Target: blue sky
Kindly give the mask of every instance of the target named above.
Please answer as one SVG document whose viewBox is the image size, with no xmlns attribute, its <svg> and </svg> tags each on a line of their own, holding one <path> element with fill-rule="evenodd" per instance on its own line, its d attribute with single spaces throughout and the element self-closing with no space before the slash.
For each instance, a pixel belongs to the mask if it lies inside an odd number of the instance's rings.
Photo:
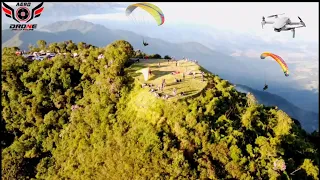
<svg viewBox="0 0 320 180">
<path fill-rule="evenodd" d="M 303 19 L 307 26 L 306 28 L 301 28 L 297 29 L 295 39 L 299 40 L 318 41 L 319 37 L 319 7 L 318 2 L 310 2 L 288 3 L 280 2 L 264 3 L 258 2 L 254 3 L 244 2 L 240 3 L 228 2 L 216 2 L 204 3 L 206 2 L 192 3 L 163 2 L 159 3 L 153 3 L 162 9 L 165 15 L 166 20 L 164 26 L 173 26 L 183 24 L 193 26 L 200 25 L 212 27 L 224 30 L 254 34 L 265 39 L 276 38 L 285 41 L 292 41 L 292 32 L 282 32 L 278 33 L 274 32 L 271 25 L 266 25 L 264 29 L 261 28 L 261 20 L 262 16 L 267 16 L 272 14 L 283 13 L 294 21 L 299 21 L 297 15 Z M 132 23 L 125 14 L 125 8 L 131 3 L 101 3 L 97 2 L 87 3 L 48 3 L 44 2 L 45 9 L 41 17 L 44 17 L 59 20 L 63 19 L 68 20 L 78 18 L 91 21 L 101 21 L 108 20 Z M 13 21 L 8 18 L 3 18 L 2 22 L 9 23 Z M 6 3 L 15 6 L 15 2 Z M 39 3 L 32 3 L 33 7 Z M 143 16 L 147 18 L 148 16 Z"/>
<path fill-rule="evenodd" d="M 280 38 L 284 40 L 290 40 L 292 36 L 291 32 L 285 32 L 277 33 L 273 31 L 272 26 L 268 25 L 262 30 L 261 25 L 261 17 L 279 13 L 283 13 L 294 21 L 300 22 L 296 16 L 300 16 L 308 27 L 297 29 L 296 34 L 296 39 L 303 40 L 318 41 L 319 37 L 319 8 L 318 3 L 307 2 L 305 3 L 263 3 L 259 2 L 255 3 L 235 3 L 231 2 L 225 3 L 220 2 L 204 3 L 205 2 L 197 3 L 176 3 L 170 2 L 168 3 L 152 3 L 161 8 L 165 15 L 166 20 L 163 26 L 167 26 L 181 24 L 188 24 L 193 26 L 200 25 L 210 26 L 224 30 L 230 30 L 247 33 L 253 33 L 264 38 L 269 38 L 273 37 Z M 125 8 L 130 2 L 116 8 L 118 12 L 111 13 L 99 14 L 91 13 L 80 16 L 81 19 L 90 20 L 107 20 L 128 21 L 128 18 L 124 15 Z"/>
</svg>

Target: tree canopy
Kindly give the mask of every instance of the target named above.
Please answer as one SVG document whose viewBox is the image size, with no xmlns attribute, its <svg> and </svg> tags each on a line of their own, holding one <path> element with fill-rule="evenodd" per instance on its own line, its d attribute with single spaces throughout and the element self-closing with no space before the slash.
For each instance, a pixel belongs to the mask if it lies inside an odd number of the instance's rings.
<svg viewBox="0 0 320 180">
<path fill-rule="evenodd" d="M 132 57 L 140 57 L 143 53 L 134 51 L 130 43 L 122 40 L 116 41 L 102 48 L 95 47 L 84 43 L 62 42 L 48 44 L 42 40 L 37 43 L 39 49 L 57 52 L 73 52 L 81 54 L 77 57 L 60 54 L 50 60 L 32 61 L 15 54 L 15 48 L 2 48 L 2 117 L 1 124 L 2 142 L 2 179 L 178 179 L 319 179 L 318 133 L 308 134 L 284 112 L 274 107 L 267 107 L 257 103 L 253 95 L 240 93 L 227 81 L 214 74 L 207 75 L 209 85 L 199 96 L 172 102 L 158 99 L 145 92 L 137 82 L 126 73 L 126 62 Z M 30 46 L 30 52 L 36 49 Z M 157 59 L 162 57 L 156 54 Z M 97 58 L 102 54 L 102 58 Z"/>
</svg>

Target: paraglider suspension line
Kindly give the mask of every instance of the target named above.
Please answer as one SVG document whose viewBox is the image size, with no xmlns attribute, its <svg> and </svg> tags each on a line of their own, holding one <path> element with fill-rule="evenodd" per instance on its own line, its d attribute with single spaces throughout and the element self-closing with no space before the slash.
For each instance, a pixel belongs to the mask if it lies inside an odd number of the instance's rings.
<svg viewBox="0 0 320 180">
<path fill-rule="evenodd" d="M 141 24 L 137 18 L 135 16 L 133 12 L 131 15 L 131 16 L 135 25 L 139 28 L 139 24 Z M 141 35 L 141 36 L 144 41 L 143 36 L 143 35 Z"/>
<path fill-rule="evenodd" d="M 146 23 L 144 15 L 142 15 L 142 18 L 143 26 L 147 26 L 146 25 Z M 145 40 L 143 39 L 145 39 L 143 35 L 141 35 L 144 43 L 145 43 Z M 146 27 L 142 27 L 144 28 Z"/>
</svg>

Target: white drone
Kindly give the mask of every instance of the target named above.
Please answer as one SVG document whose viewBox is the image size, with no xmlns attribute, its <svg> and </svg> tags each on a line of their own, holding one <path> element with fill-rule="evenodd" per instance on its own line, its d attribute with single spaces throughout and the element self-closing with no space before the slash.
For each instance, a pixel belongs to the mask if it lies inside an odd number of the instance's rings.
<svg viewBox="0 0 320 180">
<path fill-rule="evenodd" d="M 265 24 L 273 24 L 274 31 L 276 32 L 287 31 L 291 30 L 293 33 L 293 39 L 295 36 L 295 28 L 307 27 L 306 26 L 305 24 L 299 16 L 298 17 L 300 21 L 301 22 L 291 22 L 291 20 L 287 17 L 282 17 L 278 18 L 278 15 L 283 15 L 284 13 L 282 14 L 278 14 L 269 16 L 266 18 L 270 18 L 274 17 L 275 19 L 275 21 L 265 21 L 265 17 L 263 15 L 261 25 L 262 23 L 262 29 Z M 301 25 L 299 26 L 293 27 L 289 27 L 292 25 Z"/>
</svg>

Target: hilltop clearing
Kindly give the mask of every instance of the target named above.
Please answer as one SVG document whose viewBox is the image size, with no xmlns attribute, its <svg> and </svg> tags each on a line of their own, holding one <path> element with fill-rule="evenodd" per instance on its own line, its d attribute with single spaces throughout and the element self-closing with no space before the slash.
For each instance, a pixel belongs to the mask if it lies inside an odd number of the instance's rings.
<svg viewBox="0 0 320 180">
<path fill-rule="evenodd" d="M 142 84 L 150 84 L 154 85 L 148 89 L 153 89 L 159 93 L 163 96 L 168 95 L 170 96 L 170 100 L 182 98 L 186 98 L 197 94 L 206 87 L 207 83 L 206 77 L 203 82 L 201 73 L 200 66 L 194 62 L 183 60 L 175 61 L 164 59 L 150 59 L 146 60 L 141 60 L 137 63 L 134 63 L 128 70 L 129 75 L 135 78 Z M 149 80 L 145 81 L 143 75 L 139 70 L 150 67 L 151 74 Z M 161 85 L 163 78 L 167 84 L 162 91 L 158 91 L 157 87 Z M 173 94 L 173 89 L 177 89 L 175 97 Z M 181 80 L 181 82 L 177 82 L 176 80 Z M 185 95 L 180 95 L 182 93 Z M 194 71 L 195 77 L 193 74 Z"/>
</svg>

